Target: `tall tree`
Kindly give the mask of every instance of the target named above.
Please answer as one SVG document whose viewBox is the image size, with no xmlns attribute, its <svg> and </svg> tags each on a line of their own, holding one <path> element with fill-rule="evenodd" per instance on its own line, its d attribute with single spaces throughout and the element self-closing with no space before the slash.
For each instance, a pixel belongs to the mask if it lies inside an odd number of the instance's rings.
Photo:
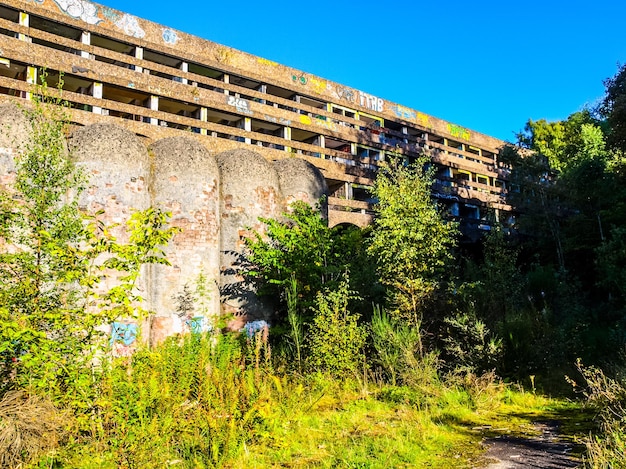
<svg viewBox="0 0 626 469">
<path fill-rule="evenodd" d="M 400 164 L 383 166 L 379 171 L 373 189 L 373 195 L 377 202 L 375 206 L 376 215 L 369 251 L 377 260 L 379 276 L 382 284 L 386 286 L 393 314 L 417 326 L 422 324 L 424 310 L 441 289 L 443 282 L 449 272 L 452 256 L 451 249 L 455 246 L 458 233 L 456 224 L 444 220 L 442 212 L 431 198 L 432 171 L 425 168 L 428 161 L 424 156 L 408 167 Z"/>
</svg>

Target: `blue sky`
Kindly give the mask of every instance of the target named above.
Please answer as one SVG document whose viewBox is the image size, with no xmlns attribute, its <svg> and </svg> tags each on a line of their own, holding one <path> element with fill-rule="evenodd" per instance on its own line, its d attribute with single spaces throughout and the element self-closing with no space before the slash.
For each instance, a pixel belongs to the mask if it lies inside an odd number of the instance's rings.
<svg viewBox="0 0 626 469">
<path fill-rule="evenodd" d="M 402 0 L 376 1 L 316 0 L 307 2 L 292 0 L 240 0 L 235 2 L 207 0 L 181 0 L 177 2 L 157 0 L 105 0 L 98 3 L 305 71 L 501 139 L 512 140 L 528 119 L 561 119 L 602 97 L 604 90 L 602 81 L 616 73 L 618 63 L 626 63 L 626 1 L 512 1 Z"/>
</svg>

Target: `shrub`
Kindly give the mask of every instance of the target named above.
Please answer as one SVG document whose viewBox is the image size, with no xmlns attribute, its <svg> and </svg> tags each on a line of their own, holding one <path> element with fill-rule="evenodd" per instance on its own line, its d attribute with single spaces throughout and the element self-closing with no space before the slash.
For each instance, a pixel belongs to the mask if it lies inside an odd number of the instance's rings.
<svg viewBox="0 0 626 469">
<path fill-rule="evenodd" d="M 350 293 L 348 289 L 348 281 L 345 277 L 336 290 L 327 290 L 323 293 L 318 293 L 315 302 L 313 322 L 309 331 L 308 342 L 309 355 L 308 360 L 310 366 L 316 369 L 338 375 L 348 372 L 355 372 L 364 361 L 364 348 L 367 336 L 366 329 L 358 323 L 359 315 L 348 311 L 348 302 L 350 298 Z"/>
</svg>

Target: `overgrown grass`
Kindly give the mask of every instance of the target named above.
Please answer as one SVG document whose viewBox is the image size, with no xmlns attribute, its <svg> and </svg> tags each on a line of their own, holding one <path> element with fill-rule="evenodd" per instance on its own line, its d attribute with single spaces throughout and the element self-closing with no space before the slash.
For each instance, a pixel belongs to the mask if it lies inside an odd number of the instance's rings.
<svg viewBox="0 0 626 469">
<path fill-rule="evenodd" d="M 246 340 L 236 335 L 224 335 L 219 337 L 191 337 L 171 339 L 159 348 L 139 350 L 132 358 L 119 359 L 106 365 L 95 378 L 97 398 L 89 410 L 67 421 L 71 428 L 60 446 L 43 448 L 29 467 L 99 468 L 218 468 L 312 467 L 329 468 L 475 467 L 480 461 L 482 437 L 502 433 L 524 433 L 530 431 L 532 421 L 553 413 L 563 403 L 501 383 L 492 373 L 483 376 L 463 375 L 443 377 L 435 370 L 418 369 L 409 384 L 393 385 L 372 381 L 372 373 L 355 374 L 338 379 L 321 373 L 276 375 L 266 357 L 270 354 L 261 337 Z"/>
</svg>

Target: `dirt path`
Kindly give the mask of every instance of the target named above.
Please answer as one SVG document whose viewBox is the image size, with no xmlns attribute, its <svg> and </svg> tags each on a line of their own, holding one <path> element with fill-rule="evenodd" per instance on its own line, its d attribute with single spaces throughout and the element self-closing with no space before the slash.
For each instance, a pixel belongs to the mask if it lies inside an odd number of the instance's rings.
<svg viewBox="0 0 626 469">
<path fill-rule="evenodd" d="M 536 436 L 518 437 L 504 435 L 487 439 L 483 442 L 489 448 L 485 456 L 490 461 L 494 461 L 483 467 L 487 469 L 507 469 L 530 468 L 553 469 L 576 468 L 582 467 L 580 460 L 571 456 L 573 445 L 559 438 L 558 421 L 548 421 L 534 424 L 534 428 L 540 433 Z"/>
</svg>

